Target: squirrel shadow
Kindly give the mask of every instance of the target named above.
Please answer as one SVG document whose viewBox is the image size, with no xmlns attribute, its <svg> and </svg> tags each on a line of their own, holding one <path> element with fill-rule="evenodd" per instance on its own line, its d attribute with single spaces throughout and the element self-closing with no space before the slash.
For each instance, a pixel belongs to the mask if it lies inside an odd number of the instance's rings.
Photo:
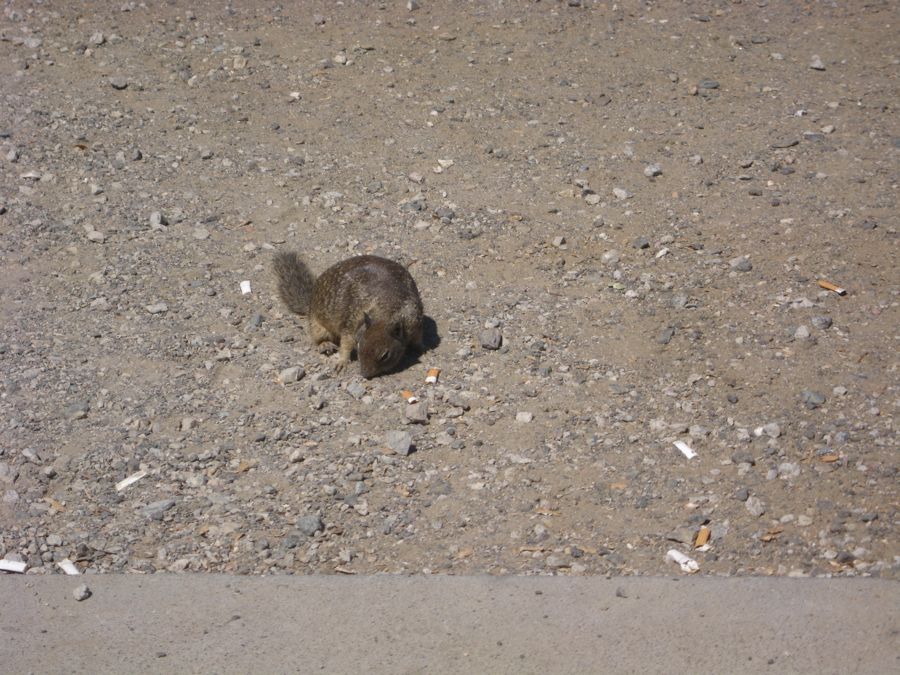
<svg viewBox="0 0 900 675">
<path fill-rule="evenodd" d="M 404 358 L 397 368 L 395 372 L 400 372 L 420 362 L 424 354 L 436 348 L 440 345 L 441 341 L 436 322 L 430 316 L 424 316 L 422 320 L 422 342 L 424 349 L 421 353 L 415 350 L 408 350 Z"/>
</svg>

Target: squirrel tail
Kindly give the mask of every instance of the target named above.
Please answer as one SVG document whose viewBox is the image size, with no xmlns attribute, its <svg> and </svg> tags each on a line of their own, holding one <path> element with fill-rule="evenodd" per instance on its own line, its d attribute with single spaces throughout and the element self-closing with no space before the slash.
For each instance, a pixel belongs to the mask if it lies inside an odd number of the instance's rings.
<svg viewBox="0 0 900 675">
<path fill-rule="evenodd" d="M 277 288 L 280 298 L 290 311 L 302 315 L 308 315 L 315 277 L 295 251 L 277 252 L 273 259 L 273 268 L 277 281 Z"/>
</svg>

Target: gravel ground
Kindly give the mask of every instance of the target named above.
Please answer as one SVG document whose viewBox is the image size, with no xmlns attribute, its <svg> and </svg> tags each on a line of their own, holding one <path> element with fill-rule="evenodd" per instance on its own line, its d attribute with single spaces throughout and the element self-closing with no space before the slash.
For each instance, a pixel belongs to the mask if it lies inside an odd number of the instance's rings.
<svg viewBox="0 0 900 675">
<path fill-rule="evenodd" d="M 473 2 L 47 3 L 6 0 L 0 22 L 0 365 L 0 553 L 32 574 L 60 574 L 64 558 L 86 572 L 212 571 L 245 574 L 371 573 L 680 574 L 666 552 L 674 548 L 696 559 L 701 575 L 897 576 L 898 267 L 897 263 L 898 5 L 893 2 Z M 311 348 L 304 323 L 277 302 L 270 265 L 274 250 L 299 249 L 316 272 L 353 254 L 374 253 L 403 261 L 417 279 L 432 326 L 427 353 L 392 375 L 363 381 L 356 367 L 335 376 L 334 361 Z M 847 289 L 843 296 L 818 284 L 822 279 Z M 436 384 L 425 383 L 429 368 L 442 369 Z"/>
</svg>

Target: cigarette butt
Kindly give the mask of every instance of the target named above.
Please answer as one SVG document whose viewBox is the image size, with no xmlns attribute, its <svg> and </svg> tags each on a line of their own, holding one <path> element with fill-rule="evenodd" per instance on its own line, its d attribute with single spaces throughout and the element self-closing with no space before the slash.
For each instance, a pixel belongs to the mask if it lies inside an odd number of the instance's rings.
<svg viewBox="0 0 900 675">
<path fill-rule="evenodd" d="M 697 454 L 692 448 L 682 441 L 675 441 L 674 444 L 684 455 L 687 459 L 691 459 L 697 456 Z"/>
<path fill-rule="evenodd" d="M 711 532 L 709 527 L 703 524 L 700 528 L 696 536 L 694 543 L 694 547 L 699 549 L 708 543 L 710 536 Z"/>
<path fill-rule="evenodd" d="M 842 296 L 846 294 L 846 289 L 838 286 L 826 280 L 818 280 L 818 285 L 822 288 L 833 292 L 837 294 Z"/>
<path fill-rule="evenodd" d="M 406 400 L 406 402 L 411 404 L 415 403 L 419 400 L 412 391 L 408 390 L 402 390 L 400 393 L 402 397 Z"/>
<path fill-rule="evenodd" d="M 240 283 L 240 288 L 243 295 L 251 294 L 251 284 L 249 280 L 242 280 Z"/>
<path fill-rule="evenodd" d="M 685 573 L 694 573 L 699 571 L 699 565 L 696 561 L 675 549 L 672 549 L 667 552 L 666 556 L 667 560 L 677 563 Z"/>
<path fill-rule="evenodd" d="M 70 560 L 67 558 L 57 562 L 58 567 L 63 570 L 66 575 L 80 575 L 80 572 L 76 565 Z"/>
<path fill-rule="evenodd" d="M 24 573 L 27 568 L 27 563 L 23 562 L 4 559 L 0 561 L 0 571 L 4 571 L 18 573 Z"/>
<path fill-rule="evenodd" d="M 147 474 L 147 472 L 142 470 L 135 473 L 118 482 L 115 486 L 117 492 L 122 490 L 145 477 Z"/>
<path fill-rule="evenodd" d="M 427 375 L 425 381 L 427 383 L 431 384 L 435 384 L 441 372 L 440 368 L 432 368 L 427 371 Z"/>
</svg>

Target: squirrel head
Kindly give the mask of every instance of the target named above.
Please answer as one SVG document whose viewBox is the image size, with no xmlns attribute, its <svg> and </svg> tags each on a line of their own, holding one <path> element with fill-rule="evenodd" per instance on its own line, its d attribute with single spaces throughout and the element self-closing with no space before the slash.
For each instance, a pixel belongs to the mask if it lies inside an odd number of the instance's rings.
<svg viewBox="0 0 900 675">
<path fill-rule="evenodd" d="M 391 371 L 401 362 L 406 350 L 403 326 L 399 324 L 391 325 L 379 322 L 373 322 L 368 314 L 364 314 L 363 319 L 356 331 L 357 353 L 363 377 L 368 379 Z"/>
</svg>

